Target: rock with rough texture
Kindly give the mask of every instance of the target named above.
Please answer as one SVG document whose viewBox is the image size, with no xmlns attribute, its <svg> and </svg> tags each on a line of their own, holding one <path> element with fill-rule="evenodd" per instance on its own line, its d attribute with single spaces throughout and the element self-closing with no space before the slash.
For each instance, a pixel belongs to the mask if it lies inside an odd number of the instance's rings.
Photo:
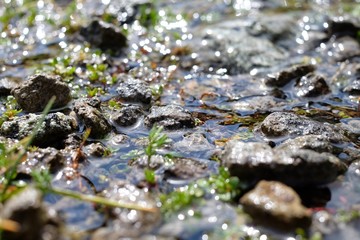
<svg viewBox="0 0 360 240">
<path fill-rule="evenodd" d="M 160 209 L 156 206 L 156 202 L 149 193 L 128 183 L 122 182 L 117 183 L 112 183 L 109 188 L 103 191 L 102 195 L 106 198 L 111 200 L 134 205 L 138 205 L 151 210 L 149 211 L 142 211 L 133 209 L 119 208 L 111 208 L 105 209 L 112 218 L 108 223 L 106 227 L 96 230 L 91 239 L 109 239 L 132 238 L 141 236 L 147 233 L 155 227 L 161 221 Z"/>
<path fill-rule="evenodd" d="M 91 128 L 90 136 L 96 138 L 102 138 L 111 131 L 111 127 L 104 115 L 102 113 L 100 107 L 100 100 L 95 98 L 90 99 L 81 99 L 74 104 L 74 111 L 80 120 L 85 126 L 85 128 Z"/>
<path fill-rule="evenodd" d="M 269 74 L 265 79 L 265 84 L 271 86 L 281 87 L 285 85 L 291 81 L 294 80 L 298 79 L 305 75 L 314 71 L 315 69 L 314 65 L 306 64 L 302 64 L 304 65 L 297 65 L 279 72 L 273 74 Z"/>
<path fill-rule="evenodd" d="M 150 88 L 148 84 L 143 81 L 136 79 L 128 79 L 124 82 L 120 83 L 118 89 L 117 87 L 118 98 L 125 101 L 130 102 L 149 104 L 151 102 L 152 96 Z"/>
<path fill-rule="evenodd" d="M 96 157 L 103 157 L 110 154 L 110 150 L 108 149 L 102 144 L 98 142 L 96 143 L 92 143 L 88 145 L 85 146 L 84 150 L 85 154 Z"/>
<path fill-rule="evenodd" d="M 295 88 L 295 92 L 298 97 L 316 97 L 322 95 L 324 95 L 330 93 L 330 89 L 326 82 L 324 78 L 318 75 L 315 75 L 311 73 L 305 76 L 301 77 L 299 81 L 296 85 Z"/>
<path fill-rule="evenodd" d="M 44 239 L 43 236 L 47 236 L 46 239 L 53 240 L 60 239 L 60 222 L 58 218 L 54 217 L 54 213 L 50 213 L 46 206 L 42 202 L 42 195 L 40 191 L 30 187 L 28 187 L 11 198 L 6 202 L 0 214 L 0 219 L 8 219 L 19 223 L 20 229 L 15 232 L 10 232 L 4 231 L 2 234 L 3 239 L 12 240 L 22 239 L 31 240 L 35 240 Z"/>
<path fill-rule="evenodd" d="M 52 108 L 57 108 L 64 107 L 71 99 L 70 89 L 67 84 L 63 82 L 60 76 L 52 76 L 41 74 L 31 76 L 18 87 L 14 88 L 11 93 L 15 98 L 22 109 L 29 112 L 38 112 L 43 110 L 51 98 L 55 96 L 56 98 Z"/>
<path fill-rule="evenodd" d="M 61 168 L 65 166 L 65 159 L 61 152 L 58 150 L 54 148 L 50 147 L 44 149 L 40 148 L 34 151 L 28 153 L 25 161 L 22 162 L 18 167 L 18 172 L 30 175 L 32 171 L 40 169 L 48 169 L 50 173 L 54 174 L 60 170 L 61 170 Z"/>
<path fill-rule="evenodd" d="M 309 227 L 311 223 L 311 210 L 306 208 L 301 204 L 301 200 L 297 193 L 291 188 L 279 182 L 271 181 L 260 181 L 253 190 L 247 193 L 240 199 L 240 203 L 243 205 L 245 212 L 249 213 L 255 221 L 268 225 L 282 228 L 282 229 L 305 228 Z"/>
<path fill-rule="evenodd" d="M 105 50 L 109 49 L 114 50 L 119 50 L 127 46 L 127 39 L 125 35 L 117 28 L 113 25 L 99 20 L 93 20 L 87 27 L 80 30 L 80 33 L 85 39 L 87 41 L 94 46 Z"/>
<path fill-rule="evenodd" d="M 165 174 L 165 178 L 169 179 L 192 179 L 196 178 L 203 177 L 208 173 L 208 170 L 207 165 L 199 161 L 193 160 L 195 159 L 181 158 L 174 158 L 173 160 L 173 164 L 169 166 L 166 167 L 164 174 Z"/>
<path fill-rule="evenodd" d="M 47 115 L 42 123 L 40 128 L 36 134 L 33 140 L 33 144 L 44 147 L 50 146 L 53 144 L 58 144 L 64 139 L 71 133 L 77 129 L 77 124 L 75 119 L 60 112 L 55 113 L 51 113 Z M 30 113 L 30 114 L 22 116 L 16 117 L 12 120 L 6 121 L 1 125 L 0 130 L 0 134 L 7 137 L 19 139 L 22 139 L 30 135 L 39 121 L 41 120 L 42 116 Z"/>
<path fill-rule="evenodd" d="M 229 141 L 226 145 L 221 158 L 223 166 L 228 167 L 231 174 L 244 180 L 252 182 L 263 179 L 270 180 L 277 180 L 295 186 L 320 185 L 332 182 L 341 174 L 345 172 L 346 168 L 345 164 L 341 162 L 338 158 L 329 153 L 318 153 L 314 151 L 305 149 L 298 149 L 294 150 L 290 149 L 284 150 L 273 149 L 268 145 L 264 143 L 256 143 L 252 142 L 246 143 L 239 141 Z"/>
<path fill-rule="evenodd" d="M 299 116 L 294 113 L 286 112 L 274 112 L 267 116 L 262 123 L 258 125 L 255 129 L 255 131 L 268 138 L 293 137 L 303 135 L 308 135 L 312 134 L 327 137 L 332 141 L 338 142 L 346 139 L 344 135 L 345 134 L 343 130 L 335 126 L 325 122 L 319 122 L 303 116 Z"/>
<path fill-rule="evenodd" d="M 111 119 L 113 122 L 120 126 L 125 126 L 123 127 L 130 126 L 136 123 L 143 114 L 143 109 L 140 107 L 142 106 L 134 105 L 128 105 L 130 106 L 125 106 L 123 107 L 114 114 L 113 115 Z"/>
<path fill-rule="evenodd" d="M 153 106 L 150 110 L 150 115 L 146 116 L 144 122 L 146 126 L 151 127 L 155 124 L 162 126 L 167 129 L 178 129 L 186 127 L 195 127 L 195 120 L 190 113 L 182 107 L 178 105 L 168 105 L 166 106 Z"/>
</svg>

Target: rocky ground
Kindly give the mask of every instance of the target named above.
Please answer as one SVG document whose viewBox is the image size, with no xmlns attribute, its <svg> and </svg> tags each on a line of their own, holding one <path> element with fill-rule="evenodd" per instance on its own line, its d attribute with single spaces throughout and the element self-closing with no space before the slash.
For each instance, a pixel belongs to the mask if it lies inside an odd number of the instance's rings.
<svg viewBox="0 0 360 240">
<path fill-rule="evenodd" d="M 0 4 L 0 192 L 0 239 L 262 239 L 360 239 L 360 187 L 360 140 L 360 5 L 358 1 L 204 0 L 184 1 L 147 0 L 113 1 L 32 0 L 16 1 L 8 0 Z"/>
</svg>

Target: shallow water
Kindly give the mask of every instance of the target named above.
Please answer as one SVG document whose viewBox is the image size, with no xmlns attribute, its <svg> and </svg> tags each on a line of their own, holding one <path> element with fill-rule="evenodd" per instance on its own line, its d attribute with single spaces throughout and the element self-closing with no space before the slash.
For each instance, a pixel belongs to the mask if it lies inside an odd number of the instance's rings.
<svg viewBox="0 0 360 240">
<path fill-rule="evenodd" d="M 253 127 L 259 123 L 270 113 L 276 111 L 291 111 L 324 122 L 336 124 L 358 120 L 358 96 L 344 91 L 356 77 L 360 56 L 356 47 L 348 49 L 334 37 L 326 34 L 331 18 L 359 19 L 360 14 L 359 1 L 284 1 L 280 0 L 262 1 L 232 0 L 156 1 L 143 11 L 154 11 L 156 15 L 142 21 L 126 1 L 78 1 L 75 5 L 72 1 L 28 0 L 17 1 L 5 0 L 0 6 L 0 78 L 12 78 L 22 80 L 38 71 L 60 74 L 72 89 L 73 98 L 90 97 L 90 89 L 98 88 L 96 95 L 102 100 L 106 115 L 112 113 L 108 108 L 108 100 L 116 95 L 116 84 L 110 83 L 123 73 L 148 82 L 155 90 L 161 86 L 165 89 L 151 105 L 178 104 L 189 110 L 200 123 L 193 129 L 184 129 L 176 131 L 164 131 L 172 141 L 163 151 L 194 159 L 208 166 L 208 171 L 202 178 L 217 172 L 219 164 L 210 159 L 222 150 L 225 143 L 232 138 L 244 141 L 272 141 L 276 146 L 286 139 L 265 139 L 253 132 Z M 252 239 L 304 239 L 298 234 L 283 232 L 242 223 L 245 218 L 236 203 L 228 204 L 209 196 L 203 205 L 187 209 L 171 217 L 152 229 L 148 234 L 177 237 L 181 239 L 242 239 L 246 236 Z M 54 176 L 54 184 L 76 189 L 79 183 L 91 193 L 97 193 L 108 187 L 111 182 L 122 179 L 137 183 L 139 175 L 128 163 L 131 158 L 129 152 L 143 149 L 149 130 L 144 124 L 142 116 L 136 124 L 130 127 L 116 126 L 113 132 L 103 139 L 88 139 L 87 143 L 98 142 L 111 149 L 112 155 L 104 157 L 89 157 L 81 169 L 81 174 L 91 182 L 81 179 L 65 184 L 61 176 Z M 313 97 L 307 97 L 297 94 L 297 84 L 294 80 L 274 91 L 262 81 L 265 76 L 297 64 L 315 64 L 315 72 L 323 76 L 330 89 L 330 93 Z M 79 239 L 88 239 L 92 231 L 103 225 L 105 221 L 104 216 L 89 204 L 48 195 L 44 200 L 59 211 L 66 222 L 71 237 L 81 233 Z M 95 16 L 105 19 L 122 28 L 128 37 L 128 47 L 118 53 L 112 54 L 95 48 L 85 42 L 77 32 L 80 26 L 86 26 Z M 314 215 L 323 209 L 335 215 L 341 210 L 358 209 L 359 190 L 356 186 L 358 177 L 346 174 L 327 186 L 331 193 L 331 198 L 319 206 L 312 206 Z M 354 239 L 360 236 L 357 218 L 349 224 L 342 224 L 337 230 L 328 232 L 322 218 L 318 218 L 324 239 Z M 255 38 L 269 40 L 269 45 L 254 42 L 260 50 L 249 59 L 238 60 L 249 52 L 241 38 L 248 32 Z M 160 191 L 167 192 L 195 181 L 195 179 L 183 180 L 174 178 L 160 183 Z M 91 80 L 91 70 L 85 66 L 106 64 L 106 68 L 95 81 Z M 358 149 L 359 140 L 355 138 L 352 144 L 339 146 L 343 148 L 351 147 Z M 1 114 L 5 111 L 5 94 L 1 105 Z M 201 211 L 201 218 L 193 217 L 195 211 Z M 240 34 L 230 39 L 226 34 Z M 222 45 L 223 41 L 235 41 L 228 44 Z M 162 175 L 160 167 L 156 174 Z M 345 161 L 347 156 L 338 156 Z M 71 109 L 71 104 L 64 112 Z"/>
</svg>

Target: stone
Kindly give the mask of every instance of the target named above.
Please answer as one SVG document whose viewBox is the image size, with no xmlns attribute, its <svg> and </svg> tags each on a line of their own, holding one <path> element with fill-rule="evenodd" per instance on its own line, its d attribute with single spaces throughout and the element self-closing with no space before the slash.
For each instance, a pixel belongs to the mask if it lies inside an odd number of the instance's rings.
<svg viewBox="0 0 360 240">
<path fill-rule="evenodd" d="M 27 187 L 19 193 L 14 196 L 7 201 L 6 202 L 0 214 L 0 219 L 8 219 L 16 222 L 20 224 L 20 231 L 12 232 L 3 231 L 2 235 L 3 239 L 12 240 L 20 239 L 33 240 L 43 239 L 43 236 L 49 236 L 45 239 L 53 240 L 60 239 L 60 227 L 61 223 L 58 217 L 45 206 L 42 202 L 42 195 L 40 191 L 31 187 Z"/>
<path fill-rule="evenodd" d="M 220 157 L 222 165 L 228 168 L 231 174 L 238 177 L 243 180 L 252 182 L 264 179 L 267 180 L 277 180 L 293 186 L 321 185 L 335 181 L 338 176 L 346 171 L 346 165 L 336 157 L 329 153 L 318 153 L 314 151 L 306 149 L 285 149 L 272 149 L 268 144 L 251 142 L 247 143 L 233 140 L 227 143 L 223 152 Z"/>
<path fill-rule="evenodd" d="M 11 93 L 15 98 L 22 109 L 29 112 L 38 112 L 42 111 L 53 96 L 57 97 L 56 98 L 52 108 L 60 108 L 66 106 L 71 99 L 70 89 L 67 84 L 63 82 L 60 76 L 53 76 L 42 74 L 38 74 L 36 75 L 30 76 L 27 80 L 11 91 Z"/>
<path fill-rule="evenodd" d="M 327 30 L 329 38 L 331 38 L 334 34 L 336 37 L 349 36 L 356 38 L 358 33 L 360 30 L 360 22 L 356 19 L 348 19 L 341 17 L 343 18 L 334 18 L 329 21 L 329 25 Z"/>
<path fill-rule="evenodd" d="M 128 106 L 124 106 L 113 114 L 112 115 L 111 120 L 118 125 L 124 127 L 134 125 L 139 119 L 143 114 L 143 110 L 141 106 L 135 105 L 130 105 Z"/>
<path fill-rule="evenodd" d="M 110 150 L 107 148 L 102 144 L 98 142 L 96 143 L 92 143 L 84 147 L 84 151 L 87 155 L 95 157 L 103 157 L 109 154 L 110 154 Z"/>
<path fill-rule="evenodd" d="M 266 85 L 280 87 L 282 87 L 287 84 L 292 80 L 296 80 L 307 74 L 312 72 L 316 70 L 315 69 L 314 65 L 308 64 L 304 64 L 300 65 L 296 65 L 289 68 L 273 74 L 268 74 L 264 81 Z"/>
<path fill-rule="evenodd" d="M 80 33 L 85 39 L 87 41 L 94 46 L 105 50 L 109 49 L 114 51 L 119 50 L 127 46 L 127 40 L 126 36 L 122 33 L 120 29 L 111 24 L 104 22 L 100 20 L 93 20 L 87 27 L 80 29 Z"/>
<path fill-rule="evenodd" d="M 97 138 L 101 138 L 108 134 L 111 130 L 111 126 L 101 111 L 100 106 L 100 101 L 95 98 L 90 100 L 86 99 L 81 99 L 74 103 L 74 111 L 78 117 L 81 122 L 85 125 L 85 128 L 91 128 L 90 137 Z"/>
<path fill-rule="evenodd" d="M 346 86 L 344 87 L 343 92 L 347 93 L 351 95 L 359 96 L 360 94 L 360 77 L 357 79 L 356 79 L 350 83 Z"/>
<path fill-rule="evenodd" d="M 301 77 L 295 87 L 295 92 L 298 97 L 316 97 L 330 93 L 330 89 L 324 78 L 321 76 L 310 73 L 305 76 Z"/>
<path fill-rule="evenodd" d="M 60 112 L 52 113 L 47 115 L 42 123 L 40 128 L 35 135 L 32 144 L 37 146 L 46 147 L 50 146 L 53 144 L 58 144 L 67 137 L 67 135 L 75 131 L 78 127 L 75 119 Z M 12 120 L 6 121 L 1 125 L 0 130 L 0 134 L 7 137 L 19 139 L 22 139 L 30 135 L 33 131 L 38 122 L 39 122 L 43 116 L 31 113 L 30 114 L 21 116 L 14 117 Z"/>
<path fill-rule="evenodd" d="M 118 94 L 118 98 L 125 101 L 135 103 L 141 103 L 148 104 L 151 102 L 152 96 L 150 88 L 148 84 L 140 80 L 136 79 L 128 79 L 124 82 L 121 82 L 116 90 Z"/>
<path fill-rule="evenodd" d="M 299 116 L 294 113 L 288 112 L 273 112 L 266 117 L 262 123 L 255 127 L 255 132 L 267 138 L 286 138 L 312 134 L 315 135 L 320 135 L 329 138 L 331 141 L 338 142 L 346 140 L 345 134 L 344 130 L 338 127 L 328 123 L 324 122 L 320 122 L 316 121 L 304 116 Z"/>
<path fill-rule="evenodd" d="M 154 106 L 150 108 L 150 114 L 145 117 L 144 122 L 146 126 L 151 127 L 155 124 L 159 126 L 162 126 L 167 129 L 173 129 L 171 130 L 183 128 L 185 127 L 190 128 L 195 126 L 195 120 L 192 116 L 189 111 L 186 110 L 182 107 L 178 105 L 168 105 L 166 106 Z"/>
<path fill-rule="evenodd" d="M 165 179 L 194 179 L 206 176 L 207 175 L 209 170 L 206 164 L 196 160 L 188 158 L 176 158 L 172 159 L 173 163 L 169 166 L 167 166 L 164 173 L 165 175 Z"/>
<path fill-rule="evenodd" d="M 247 193 L 240 199 L 240 203 L 243 205 L 244 211 L 251 215 L 254 220 L 267 225 L 284 229 L 306 228 L 311 225 L 311 210 L 306 208 L 301 204 L 301 200 L 297 193 L 291 188 L 279 182 L 273 181 L 260 181 L 253 190 Z"/>
</svg>

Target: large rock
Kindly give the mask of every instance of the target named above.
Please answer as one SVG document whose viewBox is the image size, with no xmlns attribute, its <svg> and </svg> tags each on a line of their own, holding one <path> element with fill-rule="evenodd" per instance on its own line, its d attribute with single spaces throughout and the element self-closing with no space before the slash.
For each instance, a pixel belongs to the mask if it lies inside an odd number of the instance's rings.
<svg viewBox="0 0 360 240">
<path fill-rule="evenodd" d="M 344 131 L 341 129 L 335 126 L 325 122 L 319 122 L 303 116 L 299 116 L 293 113 L 287 112 L 274 112 L 267 116 L 262 123 L 258 125 L 255 129 L 255 131 L 268 138 L 293 137 L 303 135 L 311 135 L 309 134 L 320 135 L 328 138 L 332 141 L 336 141 L 339 142 L 345 140 Z"/>
<path fill-rule="evenodd" d="M 314 151 L 305 149 L 290 149 L 284 150 L 272 149 L 268 144 L 262 143 L 256 143 L 252 142 L 246 143 L 239 141 L 229 141 L 226 145 L 221 157 L 222 165 L 229 168 L 231 174 L 249 182 L 257 181 L 262 179 L 271 180 L 277 180 L 294 186 L 319 185 L 326 184 L 332 182 L 341 174 L 345 172 L 346 168 L 345 164 L 341 162 L 338 158 L 329 153 L 318 153 Z"/>
<path fill-rule="evenodd" d="M 155 124 L 162 126 L 167 129 L 177 129 L 185 127 L 195 127 L 195 120 L 190 113 L 182 107 L 177 105 L 168 105 L 166 106 L 153 106 L 150 110 L 150 114 L 145 117 L 144 123 L 149 127 L 153 126 Z"/>
<path fill-rule="evenodd" d="M 111 126 L 101 111 L 100 106 L 101 103 L 99 99 L 95 98 L 90 99 L 81 99 L 74 103 L 74 111 L 80 120 L 82 121 L 86 128 L 91 128 L 90 136 L 96 138 L 102 138 L 111 131 Z"/>
<path fill-rule="evenodd" d="M 55 96 L 56 98 L 52 108 L 64 107 L 71 99 L 70 89 L 66 83 L 62 82 L 60 76 L 50 76 L 42 74 L 38 74 L 30 77 L 24 82 L 19 86 L 13 89 L 11 93 L 16 99 L 21 108 L 26 111 L 31 112 L 38 112 L 43 110 L 51 98 Z"/>
<path fill-rule="evenodd" d="M 130 126 L 136 123 L 143 114 L 143 109 L 140 107 L 142 106 L 134 105 L 128 105 L 130 106 L 125 106 L 121 107 L 121 109 L 112 114 L 111 120 L 118 125 L 126 127 L 126 126 Z"/>
<path fill-rule="evenodd" d="M 118 98 L 125 101 L 132 102 L 148 104 L 151 102 L 152 95 L 151 92 L 149 85 L 143 81 L 136 79 L 128 79 L 124 82 L 120 83 L 118 89 L 117 87 Z"/>
<path fill-rule="evenodd" d="M 243 196 L 240 201 L 243 206 L 245 211 L 251 215 L 255 221 L 268 225 L 283 228 L 305 228 L 310 226 L 311 222 L 311 210 L 304 207 L 301 203 L 301 199 L 295 191 L 289 187 L 279 182 L 271 181 L 262 181 L 257 184 L 255 188 Z"/>
<path fill-rule="evenodd" d="M 0 214 L 0 219 L 8 219 L 19 223 L 20 229 L 15 232 L 10 232 L 4 231 L 2 234 L 3 239 L 12 240 L 23 239 L 32 240 L 45 239 L 42 237 L 47 236 L 46 239 L 53 240 L 60 239 L 60 222 L 58 218 L 54 218 L 54 213 L 50 213 L 49 209 L 42 203 L 42 196 L 40 191 L 31 187 L 27 187 L 26 189 L 10 198 L 5 204 Z"/>
<path fill-rule="evenodd" d="M 77 126 L 76 120 L 72 117 L 59 112 L 55 113 L 51 113 L 47 115 L 42 123 L 40 128 L 36 134 L 33 140 L 33 144 L 35 145 L 47 147 L 53 144 L 59 144 L 62 140 L 66 138 L 68 134 L 76 130 Z M 0 134 L 7 137 L 19 139 L 22 139 L 30 135 L 38 122 L 41 120 L 42 116 L 30 113 L 30 114 L 22 116 L 16 117 L 12 120 L 6 121 L 1 125 L 0 130 Z"/>
<path fill-rule="evenodd" d="M 91 44 L 96 47 L 98 47 L 104 50 L 108 49 L 115 50 L 119 50 L 127 46 L 127 39 L 125 35 L 117 28 L 113 25 L 104 22 L 99 20 L 93 20 L 87 27 L 80 30 L 80 34 Z"/>
</svg>

